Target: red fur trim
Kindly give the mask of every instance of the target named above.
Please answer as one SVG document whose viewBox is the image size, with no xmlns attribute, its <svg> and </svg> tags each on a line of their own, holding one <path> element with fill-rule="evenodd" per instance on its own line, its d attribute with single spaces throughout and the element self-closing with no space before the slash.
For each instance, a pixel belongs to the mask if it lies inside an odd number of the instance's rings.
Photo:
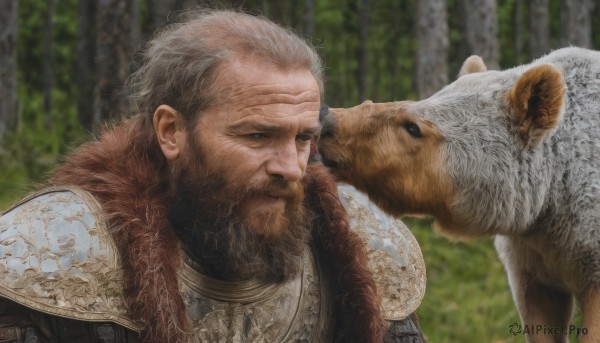
<svg viewBox="0 0 600 343">
<path fill-rule="evenodd" d="M 164 196 L 166 192 L 166 163 L 149 124 L 139 117 L 125 122 L 113 129 L 106 131 L 99 140 L 85 145 L 69 157 L 55 172 L 50 182 L 56 185 L 75 185 L 91 193 L 100 203 L 119 251 L 125 278 L 125 297 L 130 313 L 143 327 L 141 336 L 143 342 L 187 342 L 184 332 L 186 324 L 185 306 L 178 289 L 177 270 L 179 261 L 178 250 L 178 241 L 168 219 L 168 206 Z"/>
<path fill-rule="evenodd" d="M 145 122 L 140 117 L 125 122 L 103 134 L 100 140 L 86 144 L 68 158 L 64 164 L 56 170 L 50 182 L 56 185 L 75 185 L 91 193 L 100 203 L 118 247 L 126 281 L 125 298 L 131 315 L 143 325 L 142 341 L 159 343 L 186 342 L 186 309 L 178 289 L 177 272 L 179 260 L 177 239 L 168 218 L 166 163 L 149 122 Z M 310 165 L 304 182 L 307 206 L 316 214 L 313 234 L 315 242 L 321 251 L 322 262 L 330 264 L 334 271 L 331 281 L 336 295 L 336 341 L 346 342 L 379 343 L 383 341 L 384 325 L 380 313 L 380 301 L 375 283 L 367 267 L 367 255 L 363 241 L 349 229 L 347 215 L 339 199 L 335 182 L 325 168 L 315 165 Z"/>
<path fill-rule="evenodd" d="M 384 323 L 380 310 L 380 300 L 375 282 L 367 266 L 368 259 L 365 244 L 358 236 L 350 230 L 346 211 L 340 201 L 335 181 L 325 168 L 319 165 L 312 165 L 308 167 L 307 175 L 304 181 L 307 205 L 317 215 L 313 227 L 316 244 L 321 246 L 323 253 L 322 260 L 330 262 L 335 272 L 331 280 L 337 290 L 337 297 L 335 306 L 337 319 L 336 328 L 336 342 L 382 343 L 384 335 Z"/>
</svg>

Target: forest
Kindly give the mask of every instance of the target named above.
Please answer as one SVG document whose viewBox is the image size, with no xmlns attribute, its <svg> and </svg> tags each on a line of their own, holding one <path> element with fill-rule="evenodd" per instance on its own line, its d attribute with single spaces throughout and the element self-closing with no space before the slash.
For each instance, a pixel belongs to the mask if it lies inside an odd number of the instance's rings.
<svg viewBox="0 0 600 343">
<path fill-rule="evenodd" d="M 93 137 L 107 124 L 131 115 L 128 76 L 139 67 L 140 53 L 153 34 L 176 20 L 179 14 L 193 7 L 233 8 L 264 16 L 293 29 L 315 45 L 326 64 L 325 103 L 332 107 L 352 106 L 367 98 L 377 102 L 426 98 L 454 80 L 463 61 L 473 53 L 482 56 L 489 69 L 504 69 L 526 63 L 564 45 L 600 49 L 600 0 L 588 0 L 244 0 L 0 0 L 0 211 L 39 185 L 68 152 Z M 512 301 L 506 277 L 490 241 L 486 239 L 467 243 L 452 243 L 434 233 L 428 220 L 408 218 L 407 222 L 420 243 L 427 266 L 428 280 L 426 297 L 418 312 L 423 330 L 431 342 L 523 342 L 525 337 L 511 335 L 508 327 L 519 318 Z"/>
</svg>

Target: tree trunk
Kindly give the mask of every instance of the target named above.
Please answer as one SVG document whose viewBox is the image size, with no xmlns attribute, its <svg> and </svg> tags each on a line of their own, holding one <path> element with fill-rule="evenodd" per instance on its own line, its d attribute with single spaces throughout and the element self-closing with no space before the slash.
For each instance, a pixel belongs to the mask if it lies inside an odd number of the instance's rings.
<svg viewBox="0 0 600 343">
<path fill-rule="evenodd" d="M 79 0 L 78 4 L 77 25 L 77 43 L 76 82 L 79 92 L 78 102 L 77 106 L 78 110 L 78 120 L 83 129 L 87 131 L 91 131 L 94 123 L 95 97 L 97 74 L 95 59 L 96 53 L 96 42 L 97 4 L 96 0 Z"/>
<path fill-rule="evenodd" d="M 549 40 L 550 33 L 549 18 L 550 18 L 549 11 L 549 0 L 531 0 L 527 2 L 528 6 L 529 26 L 529 46 L 530 58 L 537 58 L 549 52 L 550 47 Z"/>
<path fill-rule="evenodd" d="M 2 148 L 6 131 L 10 126 L 16 115 L 17 103 L 17 80 L 16 76 L 17 68 L 17 49 L 16 45 L 17 33 L 18 11 L 18 0 L 2 0 L 0 3 L 0 149 Z"/>
<path fill-rule="evenodd" d="M 561 46 L 568 46 L 572 45 L 587 48 L 591 48 L 591 15 L 593 7 L 592 0 L 562 0 L 561 5 Z"/>
<path fill-rule="evenodd" d="M 599 50 L 600 50 L 600 3 L 597 2 L 593 4 L 594 10 L 592 18 L 593 45 L 594 49 Z"/>
<path fill-rule="evenodd" d="M 98 70 L 99 102 L 98 106 L 100 120 L 121 118 L 129 114 L 129 103 L 127 97 L 128 93 L 125 86 L 129 73 L 129 62 L 132 54 L 131 31 L 130 21 L 133 16 L 132 12 L 135 7 L 131 0 L 99 0 L 98 49 Z"/>
<path fill-rule="evenodd" d="M 312 37 L 313 36 L 313 32 L 314 6 L 314 0 L 305 0 L 304 13 L 303 19 L 304 23 L 304 32 L 308 37 Z"/>
<path fill-rule="evenodd" d="M 44 85 L 43 87 L 44 109 L 44 124 L 46 129 L 50 128 L 51 124 L 52 110 L 52 99 L 53 77 L 53 55 L 52 51 L 53 31 L 54 0 L 47 0 L 47 7 L 44 30 L 44 49 L 43 72 L 43 81 Z"/>
<path fill-rule="evenodd" d="M 496 0 L 460 0 L 465 2 L 466 28 L 466 36 L 470 54 L 475 54 L 481 56 L 489 69 L 498 69 L 499 65 L 499 52 L 498 27 L 496 5 Z"/>
<path fill-rule="evenodd" d="M 522 53 L 522 5 L 521 0 L 515 0 L 513 6 L 513 28 L 514 26 L 513 33 L 513 43 L 515 58 L 516 63 L 521 63 Z"/>
<path fill-rule="evenodd" d="M 148 0 L 148 8 L 151 18 L 151 22 L 152 30 L 154 31 L 168 21 L 169 14 L 171 10 L 172 1 L 160 0 Z"/>
<path fill-rule="evenodd" d="M 420 99 L 426 98 L 430 96 L 446 85 L 448 81 L 447 68 L 447 55 L 449 46 L 447 16 L 447 11 L 446 0 L 421 0 L 416 3 L 415 29 L 416 37 L 418 44 L 416 60 L 416 78 L 417 94 Z"/>
<path fill-rule="evenodd" d="M 139 45 L 142 41 L 142 37 L 141 26 L 139 22 L 140 17 L 139 0 L 131 0 L 131 12 L 130 27 L 130 31 L 131 51 L 134 52 L 139 48 Z"/>
<path fill-rule="evenodd" d="M 359 24 L 359 43 L 357 49 L 357 54 L 358 66 L 357 73 L 358 91 L 359 101 L 363 102 L 366 98 L 367 77 L 368 69 L 368 35 L 369 13 L 369 0 L 358 0 L 359 2 L 358 8 Z"/>
<path fill-rule="evenodd" d="M 401 24 L 404 23 L 403 16 L 399 13 L 404 13 L 403 10 L 407 3 L 401 4 L 403 3 L 394 2 L 389 9 L 394 14 L 389 17 L 391 18 L 389 34 L 385 38 L 386 41 L 385 46 L 386 63 L 383 72 L 387 73 L 391 76 L 392 82 L 388 85 L 388 89 L 386 89 L 388 95 L 384 95 L 385 101 L 393 100 L 400 96 L 399 88 L 399 82 L 394 81 L 396 77 L 400 78 L 401 77 L 398 73 L 399 67 L 399 43 L 401 40 Z"/>
<path fill-rule="evenodd" d="M 174 0 L 171 9 L 174 11 L 180 11 L 186 8 L 186 3 L 188 3 L 184 0 Z"/>
<path fill-rule="evenodd" d="M 285 25 L 287 24 L 285 19 L 286 9 L 286 4 L 284 1 L 278 0 L 273 0 L 269 5 L 268 17 L 276 22 L 280 24 Z"/>
<path fill-rule="evenodd" d="M 457 0 L 455 6 L 449 8 L 450 15 L 449 16 L 449 27 L 455 27 L 458 34 L 456 41 L 449 45 L 449 59 L 450 67 L 453 73 L 450 76 L 451 78 L 457 75 L 462 64 L 471 54 L 470 51 L 470 46 L 467 39 L 467 26 L 465 21 L 467 10 L 465 7 L 467 5 L 465 0 Z"/>
</svg>

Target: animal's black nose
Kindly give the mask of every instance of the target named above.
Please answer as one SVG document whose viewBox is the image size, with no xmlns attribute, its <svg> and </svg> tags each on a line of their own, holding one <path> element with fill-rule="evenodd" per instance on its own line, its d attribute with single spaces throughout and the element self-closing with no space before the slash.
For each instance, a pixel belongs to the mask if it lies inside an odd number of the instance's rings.
<svg viewBox="0 0 600 343">
<path fill-rule="evenodd" d="M 333 112 L 328 111 L 326 114 L 321 117 L 321 130 L 320 137 L 321 139 L 334 137 L 335 133 L 335 119 L 333 115 Z"/>
<path fill-rule="evenodd" d="M 319 121 L 323 121 L 324 117 L 329 113 L 329 107 L 325 104 L 321 106 L 319 113 Z"/>
</svg>

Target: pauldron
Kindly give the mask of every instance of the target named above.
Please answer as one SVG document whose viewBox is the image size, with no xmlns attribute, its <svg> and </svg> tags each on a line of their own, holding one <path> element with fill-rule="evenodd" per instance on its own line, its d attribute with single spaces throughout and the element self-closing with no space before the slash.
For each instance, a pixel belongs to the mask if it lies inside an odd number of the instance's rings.
<svg viewBox="0 0 600 343">
<path fill-rule="evenodd" d="M 0 218 L 0 296 L 43 313 L 87 321 L 113 322 L 134 330 L 138 327 L 128 316 L 123 296 L 123 277 L 116 247 L 105 225 L 99 205 L 91 195 L 77 188 L 49 188 L 27 197 L 7 210 Z"/>
<path fill-rule="evenodd" d="M 73 187 L 46 188 L 15 204 L 0 216 L 0 296 L 40 312 L 72 319 L 94 322 L 112 322 L 138 332 L 139 325 L 128 316 L 123 294 L 123 272 L 115 244 L 107 228 L 100 206 L 90 194 Z M 339 186 L 340 197 L 348 212 L 351 229 L 362 237 L 368 248 L 369 264 L 381 296 L 383 317 L 388 320 L 401 320 L 417 309 L 425 293 L 425 268 L 420 249 L 414 237 L 403 223 L 385 214 L 367 199 L 365 195 L 348 186 Z M 206 283 L 211 281 L 191 269 L 189 261 L 183 261 L 179 274 L 180 286 L 191 320 L 200 325 L 199 310 L 203 305 L 215 305 L 202 299 L 215 300 L 214 295 L 206 293 L 210 283 L 197 288 L 194 283 Z M 311 294 L 325 295 L 314 254 L 310 252 L 303 257 L 306 270 L 303 279 L 288 287 L 291 292 L 300 292 L 299 300 Z M 319 309 L 320 317 L 329 316 L 325 307 L 309 301 L 302 304 L 304 311 Z M 235 299 L 241 303 L 252 303 L 247 299 Z M 281 299 L 289 299 L 279 289 Z M 263 285 L 265 292 L 274 291 Z"/>
<path fill-rule="evenodd" d="M 382 317 L 387 320 L 398 320 L 403 319 L 416 310 L 421 303 L 425 293 L 426 279 L 426 269 L 418 242 L 403 222 L 386 214 L 368 199 L 366 195 L 358 191 L 354 187 L 347 185 L 339 185 L 338 189 L 342 203 L 347 210 L 351 229 L 363 238 L 367 247 L 369 262 L 368 266 L 372 273 L 381 297 Z"/>
</svg>

